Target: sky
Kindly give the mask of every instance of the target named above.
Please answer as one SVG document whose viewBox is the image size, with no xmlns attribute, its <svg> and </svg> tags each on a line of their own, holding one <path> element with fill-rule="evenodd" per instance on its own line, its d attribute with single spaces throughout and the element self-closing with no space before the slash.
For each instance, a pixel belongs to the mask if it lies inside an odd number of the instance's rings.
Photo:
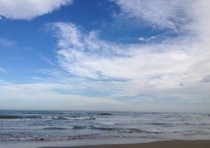
<svg viewBox="0 0 210 148">
<path fill-rule="evenodd" d="M 210 17 L 209 13 L 210 7 L 210 0 L 204 0 L 115 0 L 17 0 L 0 0 L 0 109 L 34 110 L 97 110 L 161 112 L 199 112 L 210 113 Z"/>
</svg>

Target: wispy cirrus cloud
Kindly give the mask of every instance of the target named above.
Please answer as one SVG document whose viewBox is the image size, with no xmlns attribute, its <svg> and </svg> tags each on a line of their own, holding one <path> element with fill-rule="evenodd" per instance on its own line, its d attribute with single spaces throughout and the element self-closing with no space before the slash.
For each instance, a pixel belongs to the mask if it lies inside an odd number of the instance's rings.
<svg viewBox="0 0 210 148">
<path fill-rule="evenodd" d="M 0 72 L 6 72 L 6 70 L 0 67 Z"/>
<path fill-rule="evenodd" d="M 18 19 L 29 20 L 35 18 L 35 17 L 50 13 L 55 10 L 59 9 L 62 6 L 73 3 L 73 0 L 20 0 L 16 1 L 10 0 L 0 0 L 0 16 L 3 17 L 10 19 Z"/>
<path fill-rule="evenodd" d="M 205 0 L 197 0 L 193 1 L 187 0 L 173 0 L 169 1 L 165 0 L 155 0 L 157 1 L 149 0 L 146 1 L 142 0 L 135 0 L 131 1 L 121 0 L 111 0 L 120 7 L 120 15 L 123 17 L 134 19 L 140 24 L 144 24 L 153 26 L 162 29 L 171 29 L 176 33 L 199 33 L 193 35 L 197 35 L 201 33 L 201 32 L 206 34 L 210 32 L 208 27 L 209 21 L 208 9 L 210 8 L 210 2 Z"/>
<path fill-rule="evenodd" d="M 4 38 L 0 38 L 0 46 L 10 47 L 15 45 L 16 43 L 14 41 Z"/>
<path fill-rule="evenodd" d="M 173 0 L 169 1 L 165 0 L 155 0 L 157 1 L 149 0 L 146 1 L 142 0 L 134 0 L 130 1 L 124 0 L 113 0 L 121 9 L 121 16 L 130 18 L 135 19 L 140 23 L 144 23 L 148 24 L 152 26 L 156 26 L 160 28 L 168 28 L 176 30 L 180 27 L 184 28 L 183 27 L 183 25 L 187 23 L 190 19 L 188 15 L 186 13 L 190 6 L 191 7 L 190 3 L 191 4 L 189 0 Z"/>
<path fill-rule="evenodd" d="M 105 75 L 98 69 L 90 68 L 93 66 L 91 62 L 95 59 L 97 62 L 100 58 L 102 63 L 104 59 L 118 57 L 123 57 L 128 55 L 124 51 L 123 53 L 124 46 L 109 42 L 100 40 L 97 36 L 97 32 L 91 32 L 87 34 L 85 34 L 80 31 L 77 26 L 71 23 L 54 23 L 52 25 L 56 32 L 58 39 L 57 45 L 59 49 L 58 53 L 59 57 L 59 62 L 62 66 L 65 69 L 73 74 L 78 76 L 91 78 L 96 79 L 100 78 L 101 76 L 105 78 L 110 75 Z M 80 62 L 83 61 L 82 63 Z"/>
</svg>

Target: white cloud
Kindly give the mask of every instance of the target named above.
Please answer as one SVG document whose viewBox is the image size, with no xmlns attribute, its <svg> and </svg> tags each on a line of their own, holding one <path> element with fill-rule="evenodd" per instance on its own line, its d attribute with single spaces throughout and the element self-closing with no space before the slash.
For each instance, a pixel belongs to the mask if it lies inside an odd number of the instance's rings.
<svg viewBox="0 0 210 148">
<path fill-rule="evenodd" d="M 210 43 L 209 45 L 210 30 L 210 26 L 209 28 L 210 20 L 209 10 L 210 8 L 210 1 L 206 0 L 197 0 L 193 3 L 191 11 L 190 9 L 189 12 L 191 14 L 193 22 L 192 23 L 189 27 L 189 28 L 193 30 L 194 33 L 197 33 L 194 35 L 198 35 L 201 40 L 205 40 L 206 44 L 207 42 L 209 47 Z"/>
<path fill-rule="evenodd" d="M 43 82 L 35 83 L 15 84 L 0 80 L 0 95 L 1 93 L 0 102 L 1 100 L 0 109 L 6 109 L 10 108 L 15 109 L 40 109 L 51 110 L 55 109 L 70 110 L 115 110 L 146 111 L 177 111 L 177 104 L 169 104 L 165 105 L 160 103 L 155 104 L 152 102 L 158 98 L 145 97 L 145 96 L 132 98 L 132 97 L 126 100 L 117 100 L 113 98 L 103 97 L 94 96 L 94 97 L 83 96 L 80 94 L 65 94 L 58 91 L 59 90 L 67 90 L 68 93 L 80 84 L 79 81 L 77 85 L 72 85 L 73 84 L 68 82 L 64 83 L 47 83 Z M 209 106 L 207 100 L 204 105 L 202 104 L 197 104 L 200 102 L 192 103 L 192 100 L 190 104 L 190 101 L 187 106 L 183 103 L 179 105 L 179 111 L 185 111 L 204 112 L 209 112 Z M 111 89 L 114 87 L 114 83 L 102 83 L 100 82 L 96 84 L 91 85 L 90 80 L 88 85 L 87 83 L 87 87 L 95 85 L 95 90 L 100 89 L 100 91 L 103 89 Z M 192 95 L 200 91 L 195 89 Z M 164 94 L 169 93 L 171 92 L 164 92 Z M 110 86 L 105 87 L 106 84 Z M 8 95 L 8 91 L 11 95 Z M 124 95 L 124 97 L 130 97 Z M 188 92 L 191 93 L 190 89 Z M 185 89 L 181 91 L 186 91 Z"/>
<path fill-rule="evenodd" d="M 166 28 L 177 29 L 180 27 L 185 27 L 182 25 L 188 22 L 189 20 L 185 13 L 188 8 L 189 10 L 191 6 L 188 4 L 193 2 L 189 0 L 169 0 L 171 1 L 165 0 L 134 0 L 130 1 L 126 0 L 113 0 L 116 4 L 120 6 L 122 12 L 121 15 L 126 17 L 135 18 L 142 23 L 145 22 L 148 24 L 162 28 Z"/>
<path fill-rule="evenodd" d="M 209 83 L 210 81 L 210 75 L 206 75 L 206 77 L 205 75 L 201 81 L 205 83 Z"/>
<path fill-rule="evenodd" d="M 138 41 L 146 42 L 156 39 L 158 36 L 153 36 L 149 37 L 141 37 L 137 38 L 140 40 Z"/>
<path fill-rule="evenodd" d="M 35 18 L 35 17 L 50 13 L 55 10 L 60 9 L 58 8 L 64 5 L 70 4 L 74 1 L 72 0 L 16 0 L 18 1 L 10 0 L 0 0 L 0 16 L 3 17 L 10 19 L 24 19 L 29 20 Z"/>
<path fill-rule="evenodd" d="M 93 32 L 86 34 L 82 33 L 75 25 L 71 24 L 58 23 L 54 25 L 59 29 L 58 32 L 59 38 L 58 45 L 59 49 L 58 54 L 60 57 L 60 63 L 63 68 L 67 71 L 78 76 L 87 77 L 97 79 L 104 78 L 133 79 L 142 79 L 159 76 L 160 77 L 167 75 L 170 77 L 173 75 L 187 74 L 190 69 L 195 63 L 198 58 L 197 56 L 198 54 L 202 55 L 202 59 L 205 60 L 201 52 L 195 49 L 200 47 L 198 47 L 197 43 L 192 44 L 192 46 L 190 42 L 193 40 L 188 40 L 182 41 L 177 39 L 175 40 L 169 40 L 160 44 L 142 45 L 138 44 L 134 45 L 130 45 L 116 44 L 100 40 L 97 36 L 91 36 Z"/>
<path fill-rule="evenodd" d="M 189 3 L 185 0 L 186 6 L 182 6 L 182 1 L 158 1 L 154 13 L 150 14 L 149 10 L 140 10 L 136 8 L 136 6 L 133 1 L 116 1 L 119 3 L 123 2 L 123 4 L 128 3 L 130 11 L 137 11 L 139 13 L 143 13 L 149 12 L 148 16 L 137 16 L 140 17 L 145 17 L 144 19 L 162 27 L 172 27 L 182 25 L 183 22 L 178 19 L 179 15 L 174 15 L 180 10 L 186 18 L 191 18 L 191 21 L 185 24 L 185 29 L 181 29 L 180 36 L 174 37 L 170 37 L 158 43 L 136 44 L 118 44 L 102 40 L 98 36 L 97 32 L 83 33 L 80 28 L 73 24 L 69 23 L 57 23 L 53 24 L 55 30 L 57 29 L 59 63 L 63 70 L 78 77 L 87 78 L 104 81 L 103 83 L 97 83 L 94 87 L 92 83 L 88 86 L 98 89 L 107 90 L 113 92 L 112 97 L 132 96 L 139 97 L 143 97 L 147 95 L 159 97 L 198 100 L 202 101 L 208 99 L 210 92 L 208 92 L 209 84 L 202 84 L 202 81 L 205 76 L 210 74 L 210 63 L 209 58 L 210 54 L 209 35 L 209 29 L 203 27 L 208 24 L 209 18 L 208 11 L 210 7 L 203 1 L 197 1 Z M 152 1 L 137 1 L 141 3 L 144 2 L 144 6 L 149 5 L 153 10 L 153 6 L 150 6 Z M 164 14 L 155 14 L 156 10 L 171 9 L 173 10 L 163 10 Z M 160 22 L 152 19 L 152 17 L 157 18 L 163 17 Z M 165 2 L 169 8 L 166 7 L 161 5 Z M 123 9 L 127 9 L 127 5 L 123 5 Z M 160 23 L 166 22 L 166 26 Z M 186 27 L 189 31 L 185 32 Z M 189 93 L 192 91 L 198 93 Z"/>
<path fill-rule="evenodd" d="M 102 107 L 101 110 L 104 107 L 110 107 L 108 106 L 115 108 L 113 106 L 123 105 L 126 103 L 119 101 L 103 97 L 93 97 L 83 96 L 79 94 L 68 94 L 60 93 L 59 90 L 65 91 L 70 91 L 76 89 L 71 86 L 72 85 L 67 84 L 57 83 L 30 83 L 16 84 L 3 81 L 0 80 L 0 92 L 1 96 L 0 98 L 1 102 L 5 102 L 0 105 L 1 110 L 2 109 L 7 109 L 12 106 L 13 109 L 51 109 L 49 110 L 56 109 L 76 110 L 81 109 L 93 109 L 93 106 L 98 106 Z M 8 95 L 8 91 L 11 95 Z M 104 105 L 100 106 L 100 104 Z"/>
<path fill-rule="evenodd" d="M 61 49 L 57 52 L 60 57 L 59 61 L 63 68 L 68 71 L 72 74 L 79 76 L 92 78 L 94 79 L 98 79 L 98 77 L 103 76 L 107 76 L 102 73 L 102 75 L 99 73 L 101 72 L 99 69 L 91 68 L 93 66 L 91 62 L 95 60 L 98 61 L 100 58 L 103 63 L 103 59 L 107 59 L 118 56 L 126 56 L 126 52 L 125 54 L 122 50 L 126 48 L 122 45 L 122 46 L 109 42 L 106 42 L 98 39 L 97 37 L 97 33 L 95 32 L 91 32 L 88 34 L 84 34 L 74 25 L 70 23 L 69 24 L 63 23 L 57 23 L 53 24 L 54 28 L 59 31 L 57 31 L 57 35 L 59 39 L 58 42 L 58 48 Z"/>
</svg>

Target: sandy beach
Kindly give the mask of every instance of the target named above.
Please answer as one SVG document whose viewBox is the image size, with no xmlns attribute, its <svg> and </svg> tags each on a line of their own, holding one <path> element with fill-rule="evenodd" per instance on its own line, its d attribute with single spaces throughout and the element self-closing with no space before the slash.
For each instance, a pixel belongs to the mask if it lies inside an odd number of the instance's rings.
<svg viewBox="0 0 210 148">
<path fill-rule="evenodd" d="M 210 146 L 210 140 L 197 140 L 191 141 L 182 140 L 178 141 L 162 141 L 149 143 L 131 144 L 121 144 L 105 145 L 101 145 L 85 146 L 65 147 L 42 147 L 45 148 L 209 148 Z"/>
</svg>

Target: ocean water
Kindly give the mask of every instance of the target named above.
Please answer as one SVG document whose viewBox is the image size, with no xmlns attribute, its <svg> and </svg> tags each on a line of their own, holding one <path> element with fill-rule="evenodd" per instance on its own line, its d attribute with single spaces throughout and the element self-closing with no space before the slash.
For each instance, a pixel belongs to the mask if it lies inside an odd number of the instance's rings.
<svg viewBox="0 0 210 148">
<path fill-rule="evenodd" d="M 0 111 L 0 142 L 15 141 L 51 141 L 87 139 L 135 139 L 162 140 L 185 139 L 191 140 L 198 139 L 210 139 L 210 114 L 178 113 L 157 113 L 135 112 L 111 112 L 69 111 Z"/>
</svg>

